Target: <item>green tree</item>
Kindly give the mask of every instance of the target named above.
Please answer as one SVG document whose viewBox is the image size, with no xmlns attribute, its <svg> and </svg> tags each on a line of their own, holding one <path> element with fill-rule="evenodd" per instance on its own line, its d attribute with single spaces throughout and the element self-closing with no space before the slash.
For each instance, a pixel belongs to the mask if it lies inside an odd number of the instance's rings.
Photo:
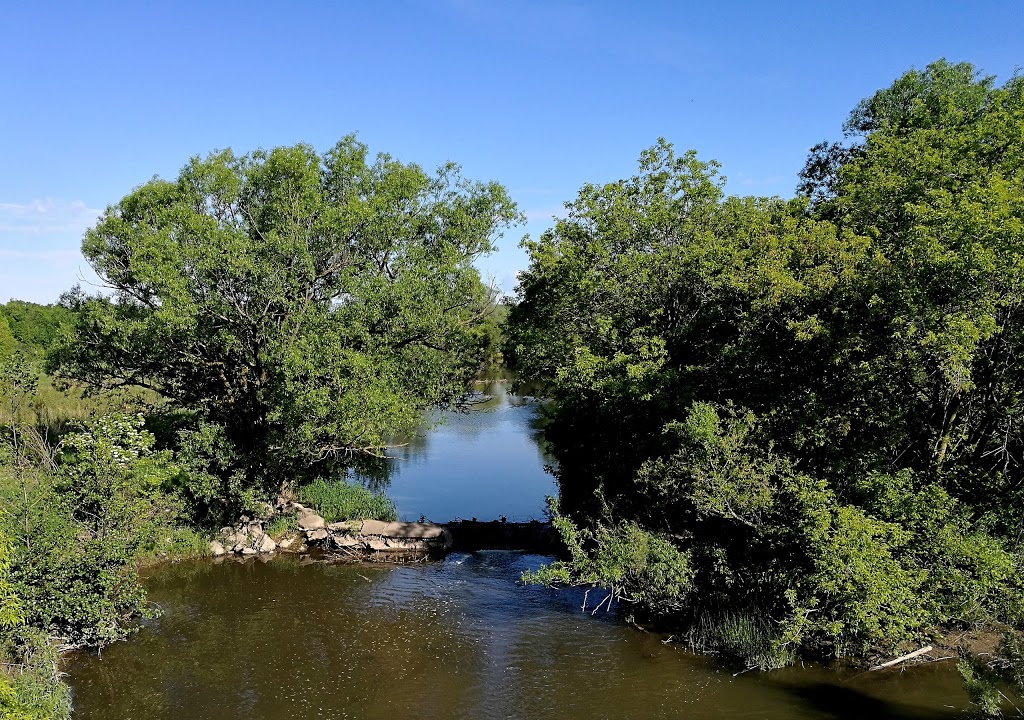
<svg viewBox="0 0 1024 720">
<path fill-rule="evenodd" d="M 83 254 L 114 293 L 112 299 L 70 294 L 64 302 L 79 313 L 74 339 L 55 355 L 50 366 L 65 376 L 100 387 L 141 386 L 157 391 L 171 406 L 192 414 L 194 422 L 180 434 L 183 446 L 203 455 L 207 481 L 197 492 L 214 505 L 247 488 L 266 492 L 285 482 L 326 472 L 335 464 L 355 464 L 379 454 L 389 439 L 414 425 L 427 406 L 449 403 L 460 395 L 490 349 L 482 321 L 493 307 L 492 291 L 483 285 L 472 260 L 492 250 L 495 235 L 520 217 L 502 185 L 467 182 L 450 163 L 432 175 L 382 154 L 370 162 L 366 147 L 349 136 L 321 156 L 305 144 L 238 156 L 226 151 L 191 160 L 175 181 L 151 180 L 110 208 L 83 241 Z"/>
<path fill-rule="evenodd" d="M 26 349 L 37 355 L 41 355 L 60 343 L 73 321 L 72 315 L 67 308 L 57 305 L 42 305 L 25 301 L 12 300 L 4 305 L 0 305 L 0 323 L 5 319 L 14 339 Z"/>
<path fill-rule="evenodd" d="M 752 624 L 776 629 L 777 648 L 798 645 L 824 652 L 857 653 L 919 639 L 929 626 L 1024 620 L 1021 543 L 1024 536 L 1024 335 L 1020 319 L 1024 249 L 1024 82 L 1014 77 L 1001 88 L 968 66 L 941 62 L 908 74 L 856 107 L 848 122 L 849 143 L 816 147 L 803 175 L 802 196 L 792 200 L 724 197 L 716 164 L 702 162 L 691 152 L 679 157 L 665 141 L 642 154 L 637 176 L 605 185 L 586 185 L 553 229 L 525 246 L 532 257 L 507 323 L 505 353 L 524 380 L 543 383 L 557 402 L 547 433 L 557 456 L 563 509 L 586 536 L 589 562 L 597 562 L 609 530 L 633 522 L 655 537 L 668 538 L 688 559 L 692 587 L 673 601 L 676 622 L 693 627 L 712 614 L 747 612 L 769 620 Z M 576 557 L 561 578 L 587 579 L 590 565 Z M 642 596 L 643 575 L 617 571 L 608 576 L 634 578 L 630 595 Z"/>
<path fill-rule="evenodd" d="M 14 355 L 17 347 L 15 339 L 12 333 L 7 320 L 3 315 L 0 315 L 0 362 L 5 362 Z"/>
</svg>

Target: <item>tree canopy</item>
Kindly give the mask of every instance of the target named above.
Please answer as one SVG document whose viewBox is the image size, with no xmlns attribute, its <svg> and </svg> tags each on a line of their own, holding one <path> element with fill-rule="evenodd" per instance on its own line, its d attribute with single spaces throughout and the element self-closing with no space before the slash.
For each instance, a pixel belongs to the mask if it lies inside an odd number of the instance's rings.
<svg viewBox="0 0 1024 720">
<path fill-rule="evenodd" d="M 73 322 L 72 316 L 68 309 L 58 304 L 50 305 L 42 305 L 26 301 L 12 300 L 0 307 L 0 325 L 7 323 L 10 337 L 33 355 L 39 356 L 60 344 L 66 331 Z M 0 337 L 8 333 L 0 327 Z M 0 339 L 0 345 L 5 341 Z"/>
<path fill-rule="evenodd" d="M 482 283 L 472 260 L 492 250 L 495 236 L 520 218 L 502 185 L 464 181 L 455 165 L 444 165 L 434 175 L 383 154 L 370 160 L 366 147 L 350 135 L 322 155 L 304 144 L 237 156 L 228 150 L 191 160 L 174 180 L 153 179 L 110 207 L 83 240 L 83 253 L 113 295 L 88 297 L 77 291 L 64 300 L 79 317 L 73 338 L 51 358 L 51 368 L 67 377 L 99 387 L 138 386 L 149 388 L 194 420 L 179 431 L 179 440 L 194 457 L 205 457 L 209 486 L 201 492 L 213 499 L 242 489 L 267 488 L 379 453 L 388 440 L 416 423 L 425 407 L 450 402 L 462 394 L 493 339 L 481 326 L 493 306 L 493 292 Z"/>
<path fill-rule="evenodd" d="M 1024 377 L 1021 311 L 1024 244 L 1024 84 L 1015 77 L 1000 88 L 969 66 L 939 62 L 905 75 L 856 107 L 847 122 L 848 142 L 814 147 L 796 199 L 725 197 L 717 164 L 677 153 L 664 141 L 642 154 L 637 176 L 604 185 L 585 185 L 556 227 L 526 244 L 531 260 L 510 315 L 505 353 L 525 380 L 543 383 L 557 402 L 547 433 L 558 457 L 563 509 L 578 523 L 585 553 L 547 577 L 618 585 L 623 596 L 692 628 L 741 611 L 769 634 L 777 650 L 801 646 L 842 653 L 914 639 L 933 625 L 1024 620 L 1021 541 L 1024 534 Z M 673 545 L 677 556 L 604 556 L 639 528 Z M 603 556 L 607 575 L 592 572 Z"/>
</svg>

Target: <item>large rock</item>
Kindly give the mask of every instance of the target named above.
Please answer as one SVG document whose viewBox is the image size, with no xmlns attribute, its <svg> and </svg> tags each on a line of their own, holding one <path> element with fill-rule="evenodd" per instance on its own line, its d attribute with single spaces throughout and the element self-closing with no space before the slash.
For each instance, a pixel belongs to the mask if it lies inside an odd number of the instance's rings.
<svg viewBox="0 0 1024 720">
<path fill-rule="evenodd" d="M 215 539 L 214 541 L 211 541 L 209 546 L 211 554 L 216 557 L 223 556 L 228 552 L 224 545 Z"/>
<path fill-rule="evenodd" d="M 365 540 L 366 545 L 370 550 L 377 551 L 388 551 L 393 550 L 386 538 L 370 537 Z"/>
<path fill-rule="evenodd" d="M 243 546 L 248 543 L 248 534 L 243 530 L 239 530 L 237 531 L 233 531 L 224 537 L 223 544 L 227 547 Z"/>
<path fill-rule="evenodd" d="M 297 522 L 298 527 L 304 531 L 315 530 L 324 528 L 326 523 L 322 517 L 308 509 L 304 508 L 298 512 Z"/>
<path fill-rule="evenodd" d="M 277 547 L 277 543 L 268 535 L 264 534 L 258 548 L 260 553 L 270 553 L 275 551 Z"/>
<path fill-rule="evenodd" d="M 332 542 L 335 547 L 339 549 L 352 549 L 361 548 L 363 545 L 363 541 L 355 537 L 348 535 L 332 535 Z"/>
<path fill-rule="evenodd" d="M 315 529 L 309 530 L 306 533 L 306 537 L 309 542 L 321 542 L 327 539 L 330 535 L 326 529 L 322 528 Z"/>
<path fill-rule="evenodd" d="M 361 525 L 360 521 L 339 521 L 327 525 L 327 529 L 332 533 L 358 533 Z"/>
</svg>

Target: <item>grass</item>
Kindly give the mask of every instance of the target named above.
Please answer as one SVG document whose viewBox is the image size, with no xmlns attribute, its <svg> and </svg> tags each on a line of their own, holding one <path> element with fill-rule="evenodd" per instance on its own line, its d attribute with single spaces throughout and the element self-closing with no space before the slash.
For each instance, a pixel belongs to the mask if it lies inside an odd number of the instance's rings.
<svg viewBox="0 0 1024 720">
<path fill-rule="evenodd" d="M 141 548 L 136 559 L 139 566 L 143 567 L 168 561 L 175 561 L 208 556 L 210 552 L 210 538 L 207 534 L 188 527 L 163 528 L 148 546 Z"/>
<path fill-rule="evenodd" d="M 752 612 L 737 612 L 733 611 L 714 615 L 704 614 L 691 626 L 686 635 L 687 642 L 695 651 L 714 651 L 743 661 L 748 667 L 763 670 L 777 669 L 791 664 L 794 658 L 791 651 L 781 645 L 769 619 Z"/>
<path fill-rule="evenodd" d="M 41 374 L 31 402 L 20 402 L 15 410 L 8 401 L 0 403 L 0 426 L 15 423 L 25 424 L 61 433 L 73 424 L 84 421 L 94 414 L 105 414 L 122 410 L 126 407 L 157 404 L 160 400 L 155 392 L 144 390 L 121 390 L 88 395 L 81 386 L 73 386 L 65 390 L 58 389 L 49 375 Z"/>
<path fill-rule="evenodd" d="M 396 508 L 393 502 L 383 494 L 375 494 L 361 485 L 340 480 L 330 481 L 319 479 L 300 488 L 297 493 L 297 498 L 300 503 L 311 507 L 329 523 L 338 521 L 371 519 L 385 521 L 395 521 L 398 517 Z"/>
<path fill-rule="evenodd" d="M 273 538 L 278 538 L 285 533 L 289 531 L 297 528 L 296 519 L 293 514 L 277 514 L 265 527 L 265 533 Z"/>
</svg>

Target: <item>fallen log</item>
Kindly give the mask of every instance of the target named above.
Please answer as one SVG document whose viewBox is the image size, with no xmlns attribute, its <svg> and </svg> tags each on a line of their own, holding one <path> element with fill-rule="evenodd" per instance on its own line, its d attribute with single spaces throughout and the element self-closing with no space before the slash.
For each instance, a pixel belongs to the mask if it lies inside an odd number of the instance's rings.
<svg viewBox="0 0 1024 720">
<path fill-rule="evenodd" d="M 923 655 L 933 650 L 932 645 L 927 645 L 917 650 L 871 668 L 870 671 L 877 671 Z"/>
</svg>

